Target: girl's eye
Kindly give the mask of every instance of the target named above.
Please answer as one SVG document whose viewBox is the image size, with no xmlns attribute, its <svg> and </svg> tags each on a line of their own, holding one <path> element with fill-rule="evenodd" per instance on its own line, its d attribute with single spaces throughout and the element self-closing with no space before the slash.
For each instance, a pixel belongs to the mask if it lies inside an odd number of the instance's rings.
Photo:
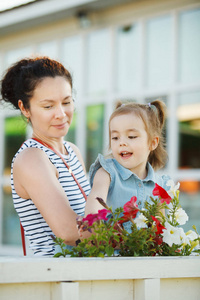
<svg viewBox="0 0 200 300">
<path fill-rule="evenodd" d="M 53 107 L 49 105 L 50 106 L 46 106 L 43 108 L 48 109 L 52 108 Z"/>
<path fill-rule="evenodd" d="M 112 140 L 117 140 L 119 138 L 116 137 L 112 137 Z"/>
<path fill-rule="evenodd" d="M 72 102 L 69 101 L 67 102 L 63 102 L 63 105 L 68 105 Z"/>
<path fill-rule="evenodd" d="M 137 136 L 129 136 L 129 139 L 133 139 L 137 138 Z"/>
</svg>

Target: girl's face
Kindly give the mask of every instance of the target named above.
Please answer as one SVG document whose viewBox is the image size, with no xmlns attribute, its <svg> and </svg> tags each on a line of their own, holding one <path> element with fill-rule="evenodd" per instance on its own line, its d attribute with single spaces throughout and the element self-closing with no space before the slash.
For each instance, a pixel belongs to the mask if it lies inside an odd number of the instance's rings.
<svg viewBox="0 0 200 300">
<path fill-rule="evenodd" d="M 157 147 L 158 139 L 154 137 L 153 142 L 149 143 L 147 134 L 143 120 L 134 113 L 116 116 L 110 121 L 110 133 L 111 139 L 110 143 L 113 156 L 121 165 L 130 170 L 140 178 L 143 179 L 147 176 L 146 167 L 147 162 L 150 151 Z"/>
<path fill-rule="evenodd" d="M 65 136 L 67 133 L 71 124 L 74 110 L 74 106 L 72 96 L 72 90 L 70 85 L 68 81 L 64 78 L 60 76 L 54 77 L 56 78 L 47 77 L 39 83 L 34 91 L 33 97 L 30 100 L 30 109 L 28 110 L 25 109 L 21 100 L 19 100 L 19 106 L 22 112 L 26 117 L 30 119 L 32 126 L 34 134 L 41 137 L 46 138 L 54 138 L 56 139 Z"/>
</svg>

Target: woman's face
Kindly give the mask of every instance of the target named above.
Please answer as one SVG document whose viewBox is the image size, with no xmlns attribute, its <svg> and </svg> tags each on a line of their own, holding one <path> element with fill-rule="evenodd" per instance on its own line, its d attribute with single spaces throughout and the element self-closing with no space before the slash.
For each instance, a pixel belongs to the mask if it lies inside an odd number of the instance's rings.
<svg viewBox="0 0 200 300">
<path fill-rule="evenodd" d="M 67 133 L 71 124 L 74 110 L 74 105 L 72 97 L 72 91 L 70 83 L 63 77 L 59 76 L 53 78 L 47 77 L 40 82 L 35 88 L 33 96 L 30 100 L 30 109 L 28 110 L 24 109 L 23 103 L 19 104 L 20 109 L 25 116 L 30 119 L 33 129 L 33 133 L 40 137 L 49 138 L 59 138 L 65 136 Z"/>
</svg>

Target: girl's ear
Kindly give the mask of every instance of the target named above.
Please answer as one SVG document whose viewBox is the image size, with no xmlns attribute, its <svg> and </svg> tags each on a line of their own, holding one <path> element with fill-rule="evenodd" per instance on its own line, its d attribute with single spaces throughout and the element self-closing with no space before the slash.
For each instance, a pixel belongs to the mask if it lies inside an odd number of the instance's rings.
<svg viewBox="0 0 200 300">
<path fill-rule="evenodd" d="M 157 136 L 153 138 L 151 143 L 150 144 L 150 151 L 152 151 L 156 149 L 159 143 L 159 136 L 158 138 Z"/>
<path fill-rule="evenodd" d="M 22 100 L 18 100 L 18 106 L 21 112 L 27 119 L 30 118 L 30 114 L 29 110 L 25 109 L 24 106 L 23 101 Z"/>
</svg>

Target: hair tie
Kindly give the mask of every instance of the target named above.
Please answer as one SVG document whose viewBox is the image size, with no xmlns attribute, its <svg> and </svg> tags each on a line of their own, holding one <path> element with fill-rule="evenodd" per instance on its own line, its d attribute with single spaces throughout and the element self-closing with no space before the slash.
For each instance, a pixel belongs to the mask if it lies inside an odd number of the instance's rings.
<svg viewBox="0 0 200 300">
<path fill-rule="evenodd" d="M 148 108 L 152 109 L 155 113 L 157 113 L 157 109 L 155 105 L 150 103 L 150 102 L 147 104 Z"/>
</svg>

